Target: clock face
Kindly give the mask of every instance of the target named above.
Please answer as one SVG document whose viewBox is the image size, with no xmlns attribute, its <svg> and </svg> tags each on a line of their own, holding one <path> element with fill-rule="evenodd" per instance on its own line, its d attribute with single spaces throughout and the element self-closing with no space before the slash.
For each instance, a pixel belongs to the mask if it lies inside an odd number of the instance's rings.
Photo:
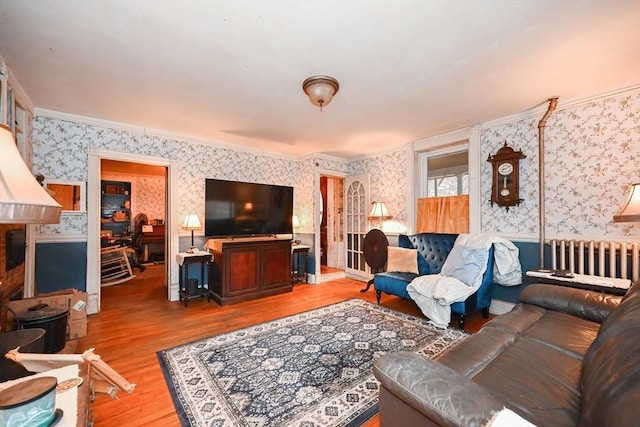
<svg viewBox="0 0 640 427">
<path fill-rule="evenodd" d="M 510 175 L 513 171 L 513 165 L 510 163 L 503 163 L 498 166 L 498 173 L 503 176 Z"/>
</svg>

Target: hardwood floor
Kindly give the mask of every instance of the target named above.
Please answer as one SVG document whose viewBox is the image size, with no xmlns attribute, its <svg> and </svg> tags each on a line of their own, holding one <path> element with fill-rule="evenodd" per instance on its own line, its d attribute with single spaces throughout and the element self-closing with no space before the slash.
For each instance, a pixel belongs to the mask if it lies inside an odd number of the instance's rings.
<svg viewBox="0 0 640 427">
<path fill-rule="evenodd" d="M 119 392 L 119 400 L 113 400 L 106 395 L 97 395 L 92 407 L 96 427 L 162 425 L 167 427 L 180 425 L 155 353 L 174 346 L 352 298 L 359 298 L 375 302 L 375 292 L 359 293 L 364 283 L 349 279 L 341 279 L 316 285 L 308 284 L 295 284 L 293 292 L 222 307 L 213 302 L 207 303 L 206 298 L 190 299 L 188 308 L 179 302 L 167 302 L 166 290 L 161 281 L 163 265 L 148 267 L 144 273 L 137 273 L 134 280 L 102 289 L 102 312 L 88 317 L 88 335 L 77 341 L 78 353 L 90 348 L 129 382 L 137 385 L 132 394 Z M 393 296 L 383 295 L 382 303 L 387 307 L 420 316 L 420 312 L 413 302 Z M 485 321 L 479 312 L 467 318 L 466 330 L 475 332 Z M 377 415 L 364 425 L 370 427 L 379 426 Z"/>
</svg>

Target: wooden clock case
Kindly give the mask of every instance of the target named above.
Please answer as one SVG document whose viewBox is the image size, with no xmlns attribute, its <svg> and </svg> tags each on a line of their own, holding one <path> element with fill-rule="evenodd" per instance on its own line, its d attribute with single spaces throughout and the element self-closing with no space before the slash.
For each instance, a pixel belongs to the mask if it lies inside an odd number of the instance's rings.
<svg viewBox="0 0 640 427">
<path fill-rule="evenodd" d="M 519 164 L 521 159 L 526 157 L 521 150 L 516 151 L 507 145 L 506 140 L 504 144 L 495 155 L 489 155 L 487 161 L 492 162 L 492 186 L 490 202 L 492 206 L 495 203 L 506 208 L 508 212 L 509 207 L 519 205 L 524 199 L 519 198 Z"/>
</svg>

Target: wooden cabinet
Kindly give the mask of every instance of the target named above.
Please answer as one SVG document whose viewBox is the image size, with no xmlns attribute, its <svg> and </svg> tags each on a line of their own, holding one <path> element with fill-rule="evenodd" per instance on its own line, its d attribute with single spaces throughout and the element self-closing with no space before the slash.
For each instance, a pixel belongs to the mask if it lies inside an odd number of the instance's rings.
<svg viewBox="0 0 640 427">
<path fill-rule="evenodd" d="M 211 297 L 221 305 L 263 297 L 291 291 L 291 241 L 272 239 L 267 240 L 243 239 L 213 239 L 207 242 L 207 246 L 214 255 L 214 261 L 211 267 Z"/>
</svg>

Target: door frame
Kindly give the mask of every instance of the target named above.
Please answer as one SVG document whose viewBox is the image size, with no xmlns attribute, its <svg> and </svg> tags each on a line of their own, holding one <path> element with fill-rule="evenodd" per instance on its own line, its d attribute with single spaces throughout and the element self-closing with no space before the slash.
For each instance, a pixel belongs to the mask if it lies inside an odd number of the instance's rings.
<svg viewBox="0 0 640 427">
<path fill-rule="evenodd" d="M 409 182 L 413 182 L 407 194 L 407 221 L 409 232 L 415 232 L 417 199 L 419 195 L 421 172 L 420 165 L 422 152 L 441 150 L 453 145 L 466 146 L 468 151 L 469 197 L 469 221 L 470 233 L 480 233 L 482 228 L 482 215 L 481 170 L 481 163 L 484 161 L 481 156 L 481 125 L 474 125 L 469 127 L 414 142 L 412 148 L 408 153 L 410 157 L 408 170 Z"/>
<path fill-rule="evenodd" d="M 178 211 L 178 190 L 179 161 L 165 158 L 111 151 L 90 146 L 88 156 L 87 213 L 87 264 L 86 287 L 88 295 L 88 303 L 87 312 L 91 314 L 99 312 L 101 303 L 100 268 L 100 218 L 101 170 L 100 159 L 107 159 L 167 167 L 167 189 L 165 210 L 166 214 L 166 228 L 165 259 L 165 285 L 167 289 L 167 300 L 172 301 L 178 300 L 178 269 L 177 264 L 170 261 L 175 259 L 178 252 L 179 243 L 177 238 L 179 230 Z"/>
<path fill-rule="evenodd" d="M 321 219 L 320 208 L 322 201 L 322 196 L 320 190 L 320 177 L 323 176 L 340 179 L 344 180 L 348 173 L 325 169 L 317 169 L 314 174 L 314 199 L 313 217 L 315 226 L 314 235 L 314 283 L 321 283 L 321 260 L 320 256 L 321 246 L 320 238 L 321 228 Z"/>
</svg>

